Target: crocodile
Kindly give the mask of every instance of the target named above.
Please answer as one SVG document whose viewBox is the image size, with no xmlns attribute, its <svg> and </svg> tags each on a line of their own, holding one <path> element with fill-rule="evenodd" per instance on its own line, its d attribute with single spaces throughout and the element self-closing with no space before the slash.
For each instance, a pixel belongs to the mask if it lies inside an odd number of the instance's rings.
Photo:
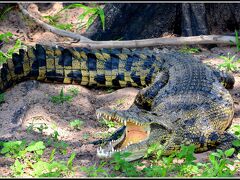
<svg viewBox="0 0 240 180">
<path fill-rule="evenodd" d="M 97 119 L 102 118 L 123 123 L 121 134 L 117 130 L 114 134 L 117 138 L 107 141 L 97 149 L 97 156 L 100 158 L 111 158 L 115 152 L 123 153 L 128 151 L 132 154 L 126 158 L 127 162 L 142 158 L 151 144 L 158 143 L 163 147 L 163 154 L 168 155 L 177 150 L 183 145 L 195 144 L 196 152 L 203 152 L 215 147 L 223 149 L 232 146 L 231 142 L 238 138 L 226 131 L 231 125 L 234 113 L 233 100 L 228 90 L 234 87 L 234 79 L 233 75 L 210 67 L 191 55 L 180 53 L 175 51 L 161 52 L 156 53 L 155 51 L 145 48 L 141 49 L 128 49 L 124 48 L 112 49 L 103 48 L 101 49 L 92 49 L 75 47 L 45 46 L 47 45 L 36 44 L 36 46 L 28 46 L 27 49 L 20 49 L 18 53 L 13 53 L 12 58 L 3 64 L 0 73 L 0 93 L 2 93 L 17 83 L 30 79 L 45 82 L 54 83 L 77 84 L 86 86 L 109 87 L 125 88 L 129 86 L 141 88 L 139 92 L 136 96 L 134 102 L 128 110 L 115 110 L 107 108 L 101 108 L 96 111 Z"/>
</svg>

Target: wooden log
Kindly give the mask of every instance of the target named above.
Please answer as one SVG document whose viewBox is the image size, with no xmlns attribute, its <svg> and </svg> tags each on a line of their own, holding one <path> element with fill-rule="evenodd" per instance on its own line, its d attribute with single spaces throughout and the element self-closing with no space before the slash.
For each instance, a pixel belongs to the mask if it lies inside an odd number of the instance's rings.
<svg viewBox="0 0 240 180">
<path fill-rule="evenodd" d="M 151 47 L 165 45 L 186 45 L 207 44 L 222 44 L 229 45 L 233 43 L 236 43 L 235 37 L 233 36 L 212 35 L 211 35 L 202 35 L 198 36 L 182 37 L 162 38 L 158 38 L 146 39 L 138 40 L 118 41 L 96 41 L 86 42 L 72 43 L 68 44 L 63 42 L 63 43 L 59 42 L 58 45 L 62 45 L 66 47 L 70 46 L 73 47 L 86 47 L 91 49 L 106 48 L 132 48 Z"/>
</svg>

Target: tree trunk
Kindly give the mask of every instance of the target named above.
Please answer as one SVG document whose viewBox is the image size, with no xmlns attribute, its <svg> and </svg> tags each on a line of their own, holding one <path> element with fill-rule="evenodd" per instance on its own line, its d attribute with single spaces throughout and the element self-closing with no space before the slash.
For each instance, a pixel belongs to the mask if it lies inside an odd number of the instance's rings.
<svg viewBox="0 0 240 180">
<path fill-rule="evenodd" d="M 235 29 L 239 30 L 240 18 L 238 14 L 240 11 L 240 3 L 164 3 L 109 3 L 104 6 L 105 18 L 105 31 L 102 30 L 102 25 L 100 20 L 98 17 L 96 20 L 83 35 L 93 40 L 115 40 L 119 39 L 124 40 L 128 40 L 148 38 L 156 38 L 160 37 L 165 33 L 176 34 L 179 36 L 192 36 L 212 34 L 223 34 L 227 32 L 234 32 Z"/>
</svg>

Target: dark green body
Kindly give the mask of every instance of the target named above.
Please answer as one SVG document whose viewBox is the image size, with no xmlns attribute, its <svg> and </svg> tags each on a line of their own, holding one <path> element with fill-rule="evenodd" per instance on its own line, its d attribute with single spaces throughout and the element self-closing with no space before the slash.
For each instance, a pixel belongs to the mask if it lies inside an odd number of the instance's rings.
<svg viewBox="0 0 240 180">
<path fill-rule="evenodd" d="M 165 154 L 169 154 L 173 151 L 180 148 L 180 144 L 195 144 L 198 152 L 205 151 L 210 147 L 224 142 L 226 146 L 235 138 L 224 131 L 231 125 L 234 113 L 232 97 L 225 88 L 233 88 L 234 83 L 234 79 L 232 75 L 214 69 L 204 64 L 199 60 L 189 55 L 183 54 L 176 52 L 169 52 L 157 54 L 150 50 L 146 49 L 139 50 L 119 49 L 111 49 L 91 50 L 84 48 L 70 48 L 66 49 L 59 47 L 58 48 L 36 45 L 36 48 L 32 47 L 28 47 L 27 51 L 20 50 L 19 54 L 14 54 L 12 58 L 7 63 L 3 64 L 0 74 L 0 92 L 4 92 L 8 88 L 19 82 L 29 79 L 34 79 L 39 81 L 57 83 L 76 84 L 92 86 L 127 87 L 127 86 L 144 87 L 138 94 L 133 104 L 129 109 L 124 111 L 106 110 L 105 109 L 97 111 L 97 115 L 102 115 L 111 120 L 119 120 L 126 125 L 128 122 L 139 124 L 145 127 L 148 134 L 148 138 L 142 142 L 130 144 L 124 151 L 130 151 L 135 153 L 136 157 L 129 158 L 132 160 L 143 156 L 144 153 L 152 143 L 160 142 L 164 147 Z M 113 146 L 109 146 L 104 151 L 100 150 L 98 152 L 99 157 L 111 157 Z"/>
</svg>

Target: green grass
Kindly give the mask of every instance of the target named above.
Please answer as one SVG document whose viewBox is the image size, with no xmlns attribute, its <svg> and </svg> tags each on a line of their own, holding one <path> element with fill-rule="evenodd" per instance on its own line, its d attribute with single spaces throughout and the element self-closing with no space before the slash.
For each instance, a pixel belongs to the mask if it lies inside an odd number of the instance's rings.
<svg viewBox="0 0 240 180">
<path fill-rule="evenodd" d="M 116 127 L 118 123 L 113 121 L 108 120 L 103 118 L 102 117 L 99 121 L 101 125 L 101 126 L 105 126 L 109 128 L 111 128 Z"/>
<path fill-rule="evenodd" d="M 229 52 L 227 55 L 228 56 L 221 56 L 219 57 L 225 61 L 217 66 L 219 67 L 217 68 L 222 69 L 228 71 L 235 71 L 239 69 L 237 65 L 239 64 L 240 60 L 240 59 L 237 60 L 235 59 L 236 55 L 231 56 Z"/>
<path fill-rule="evenodd" d="M 240 44 L 238 32 L 239 31 L 235 30 L 235 34 L 236 46 L 237 52 L 239 52 L 240 50 Z"/>
<path fill-rule="evenodd" d="M 79 3 L 74 3 L 67 6 L 66 6 L 54 15 L 52 16 L 43 16 L 48 22 L 51 25 L 57 28 L 65 30 L 71 30 L 75 27 L 71 24 L 65 23 L 59 23 L 59 20 L 61 17 L 60 13 L 63 12 L 68 9 L 79 8 L 85 9 L 84 10 L 84 12 L 80 15 L 78 17 L 79 22 L 77 28 L 81 29 L 84 28 L 88 28 L 94 21 L 97 17 L 99 17 L 102 24 L 102 29 L 105 30 L 105 17 L 103 9 L 99 6 L 95 4 L 91 4 L 93 5 L 93 7 L 89 7 Z M 86 23 L 83 23 L 83 20 L 87 17 L 88 17 Z"/>
<path fill-rule="evenodd" d="M 1 21 L 5 18 L 8 13 L 9 12 L 14 8 L 16 7 L 11 5 L 13 4 L 9 5 L 11 4 L 7 4 L 4 8 L 0 13 L 0 21 Z"/>
<path fill-rule="evenodd" d="M 240 125 L 238 124 L 234 125 L 232 125 L 229 130 L 230 132 L 234 133 L 234 135 L 238 137 L 240 140 Z"/>
<path fill-rule="evenodd" d="M 64 95 L 63 89 L 64 88 L 62 88 L 59 94 L 60 95 L 55 96 L 51 96 L 51 102 L 53 102 L 55 104 L 63 104 L 65 102 L 71 102 L 73 98 L 73 95 L 65 94 Z"/>
<path fill-rule="evenodd" d="M 26 176 L 37 177 L 65 177 L 71 175 L 75 170 L 73 166 L 73 160 L 75 159 L 76 153 L 71 153 L 69 159 L 66 161 L 55 161 L 55 156 L 57 152 L 56 149 L 66 148 L 66 144 L 61 142 L 57 142 L 52 146 L 56 146 L 52 150 L 48 160 L 44 154 L 47 149 L 46 144 L 42 141 L 32 141 L 28 143 L 24 140 L 20 141 L 16 141 L 0 142 L 0 155 L 13 159 L 14 161 L 10 168 L 12 170 L 11 177 L 22 177 Z M 54 141 L 54 137 L 52 137 Z M 63 153 L 66 154 L 68 153 Z"/>
<path fill-rule="evenodd" d="M 65 102 L 71 102 L 75 96 L 76 97 L 78 95 L 79 91 L 77 88 L 72 88 L 74 87 L 70 88 L 67 91 L 67 93 L 64 93 L 63 88 L 61 90 L 59 94 L 60 95 L 52 96 L 50 98 L 51 102 L 55 104 L 63 104 Z"/>
<path fill-rule="evenodd" d="M 12 58 L 12 54 L 14 53 L 18 53 L 20 48 L 24 48 L 26 46 L 23 46 L 21 40 L 18 39 L 15 43 L 13 47 L 12 48 L 8 48 L 7 52 L 4 52 L 0 50 L 0 64 L 1 64 L 5 63 L 8 59 Z M 11 32 L 5 32 L 7 33 L 0 34 L 0 41 L 3 41 L 4 43 L 8 43 L 10 39 L 13 35 Z"/>
<path fill-rule="evenodd" d="M 130 162 L 125 161 L 125 158 L 129 156 L 132 153 L 128 152 L 121 154 L 119 152 L 114 154 L 112 159 L 104 162 L 108 162 L 104 166 L 102 161 L 98 167 L 96 164 L 87 168 L 80 168 L 90 177 L 154 177 L 233 177 L 237 170 L 237 167 L 231 169 L 230 166 L 234 165 L 234 160 L 228 158 L 234 153 L 235 149 L 233 148 L 225 151 L 219 150 L 210 154 L 206 163 L 195 162 L 196 158 L 194 153 L 195 147 L 194 145 L 186 146 L 182 146 L 180 150 L 174 153 L 169 156 L 162 156 L 161 154 L 162 150 L 156 145 L 152 145 L 149 149 L 145 157 L 149 159 L 149 164 L 143 164 L 141 160 Z"/>
<path fill-rule="evenodd" d="M 110 137 L 112 133 L 107 131 L 103 131 L 105 132 L 97 132 L 94 134 L 94 138 L 98 139 L 101 138 L 105 139 L 106 138 Z"/>
<path fill-rule="evenodd" d="M 44 123 L 34 123 L 36 124 L 31 123 L 27 128 L 28 129 L 26 129 L 28 134 L 32 133 L 33 131 L 37 131 L 38 133 L 43 134 L 44 130 L 48 129 L 48 126 Z"/>
<path fill-rule="evenodd" d="M 78 17 L 79 22 L 80 20 L 79 27 L 77 28 L 83 29 L 81 28 L 85 28 L 87 29 L 94 21 L 97 17 L 99 17 L 102 24 L 102 29 L 105 30 L 105 17 L 104 10 L 99 6 L 95 4 L 91 4 L 93 5 L 93 7 L 89 7 L 79 3 L 75 3 L 64 7 L 63 9 L 58 12 L 59 13 L 66 10 L 67 9 L 80 8 L 84 9 L 84 12 L 80 15 Z M 84 17 L 85 19 L 88 15 L 88 19 L 86 23 L 83 23 Z"/>
<path fill-rule="evenodd" d="M 235 30 L 235 42 L 236 40 L 235 44 L 233 41 L 230 41 L 231 43 L 236 45 L 236 52 L 240 52 L 240 44 L 238 32 L 239 31 Z"/>
<path fill-rule="evenodd" d="M 58 13 L 56 15 L 50 16 L 43 16 L 43 18 L 47 19 L 49 24 L 57 28 L 64 30 L 71 30 L 73 27 L 73 25 L 68 23 L 60 23 L 58 22 L 61 17 Z"/>
<path fill-rule="evenodd" d="M 81 166 L 79 170 L 85 173 L 87 177 L 233 177 L 239 167 L 234 166 L 234 160 L 229 158 L 234 153 L 235 149 L 231 148 L 225 151 L 220 150 L 210 153 L 206 162 L 202 163 L 196 162 L 196 158 L 194 153 L 195 147 L 194 145 L 186 146 L 182 145 L 180 150 L 173 153 L 169 156 L 162 156 L 162 147 L 158 144 L 153 144 L 148 150 L 144 158 L 133 162 L 128 162 L 124 160 L 132 153 L 126 152 L 122 154 L 116 152 L 111 160 L 102 160 L 98 163 L 96 162 L 91 166 Z M 60 141 L 51 136 L 50 139 L 52 140 L 49 145 L 45 142 L 41 140 L 37 141 L 26 142 L 25 140 L 2 142 L 0 142 L 0 156 L 4 156 L 13 159 L 13 162 L 10 167 L 11 169 L 11 177 L 22 177 L 26 176 L 37 177 L 66 177 L 73 176 L 78 167 L 73 165 L 73 162 L 76 157 L 76 153 L 69 153 L 67 160 L 55 160 L 56 155 L 60 152 L 63 155 L 67 155 L 67 149 L 68 145 L 62 141 Z M 143 163 L 143 159 L 148 159 L 148 163 Z M 65 149 L 64 154 L 60 151 L 59 151 Z M 49 153 L 45 154 L 47 149 Z M 239 162 L 239 156 L 236 162 Z"/>
<path fill-rule="evenodd" d="M 182 53 L 187 53 L 191 54 L 198 53 L 200 52 L 200 48 L 191 48 L 186 46 L 182 48 L 178 51 Z"/>
<path fill-rule="evenodd" d="M 80 167 L 80 170 L 84 172 L 85 172 L 87 177 L 108 177 L 107 171 L 103 168 L 106 163 L 107 162 L 102 162 L 98 165 L 96 165 L 96 162 L 94 165 L 87 167 L 84 166 Z"/>
<path fill-rule="evenodd" d="M 69 94 L 70 94 L 75 97 L 76 96 L 79 94 L 79 90 L 77 88 L 73 87 L 72 87 L 67 90 Z"/>
<path fill-rule="evenodd" d="M 70 123 L 70 125 L 73 129 L 80 130 L 84 124 L 84 123 L 85 122 L 80 119 L 74 119 L 76 120 L 72 120 Z"/>
<path fill-rule="evenodd" d="M 82 137 L 84 140 L 88 140 L 90 138 L 90 134 L 88 133 L 84 133 Z"/>
</svg>

